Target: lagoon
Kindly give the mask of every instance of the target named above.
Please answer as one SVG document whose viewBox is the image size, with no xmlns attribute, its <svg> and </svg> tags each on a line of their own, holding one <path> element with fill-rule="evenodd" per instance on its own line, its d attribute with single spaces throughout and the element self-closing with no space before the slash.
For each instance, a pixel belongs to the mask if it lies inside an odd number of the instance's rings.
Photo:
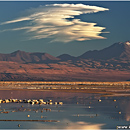
<svg viewBox="0 0 130 130">
<path fill-rule="evenodd" d="M 22 121 L 0 121 L 0 129 L 116 129 L 117 126 L 124 125 L 129 125 L 130 121 L 130 111 L 129 113 L 130 105 L 130 97 L 121 96 L 111 97 L 104 96 L 100 94 L 83 93 L 67 92 L 45 91 L 41 91 L 9 90 L 0 90 L 0 98 L 3 99 L 15 98 L 20 99 L 44 99 L 44 101 L 50 100 L 50 99 L 54 101 L 52 102 L 57 102 L 62 101 L 64 105 L 54 105 L 56 104 L 48 105 L 44 105 L 34 104 L 34 105 L 27 103 L 1 103 L 0 106 L 0 112 L 6 111 L 10 111 L 9 112 L 8 114 L 4 113 L 0 113 L 0 120 L 55 120 L 59 122 L 54 122 Z M 46 109 L 51 109 L 51 111 L 46 111 Z M 100 99 L 101 101 L 98 100 Z"/>
</svg>

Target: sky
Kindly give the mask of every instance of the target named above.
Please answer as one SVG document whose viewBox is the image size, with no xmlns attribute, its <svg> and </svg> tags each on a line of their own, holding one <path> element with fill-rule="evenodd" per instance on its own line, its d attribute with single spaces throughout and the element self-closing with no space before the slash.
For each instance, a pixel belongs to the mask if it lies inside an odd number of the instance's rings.
<svg viewBox="0 0 130 130">
<path fill-rule="evenodd" d="M 117 2 L 111 1 L 79 1 L 34 1 L 27 1 L 29 2 L 23 1 L 0 1 L 0 53 L 10 53 L 19 50 L 29 52 L 45 52 L 50 54 L 54 56 L 58 56 L 62 54 L 69 54 L 73 56 L 78 56 L 90 50 L 99 50 L 109 46 L 117 42 L 124 42 L 130 40 L 130 1 L 115 1 Z"/>
</svg>

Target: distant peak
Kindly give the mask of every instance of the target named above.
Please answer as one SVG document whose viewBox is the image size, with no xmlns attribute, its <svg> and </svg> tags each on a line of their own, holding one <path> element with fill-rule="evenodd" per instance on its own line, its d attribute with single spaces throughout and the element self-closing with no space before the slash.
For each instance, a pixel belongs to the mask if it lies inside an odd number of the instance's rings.
<svg viewBox="0 0 130 130">
<path fill-rule="evenodd" d="M 21 52 L 21 50 L 16 50 L 18 51 L 13 51 L 16 52 Z"/>
<path fill-rule="evenodd" d="M 11 53 L 16 53 L 23 52 L 25 51 L 18 50 Z"/>
</svg>

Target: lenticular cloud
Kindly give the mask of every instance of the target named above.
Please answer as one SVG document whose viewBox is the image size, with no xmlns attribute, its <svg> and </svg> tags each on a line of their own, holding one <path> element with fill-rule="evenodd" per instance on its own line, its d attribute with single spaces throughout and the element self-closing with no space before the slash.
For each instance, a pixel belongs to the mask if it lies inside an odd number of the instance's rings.
<svg viewBox="0 0 130 130">
<path fill-rule="evenodd" d="M 41 6 L 38 8 L 34 8 L 30 10 L 29 11 L 29 15 L 24 17 L 22 17 L 12 20 L 1 23 L 0 25 L 10 24 L 14 23 L 23 22 L 25 21 L 29 23 L 27 25 L 18 28 L 6 29 L 6 31 L 12 31 L 25 30 L 27 35 L 28 32 L 29 34 L 29 40 L 37 39 L 50 38 L 51 40 L 51 42 L 57 42 L 55 41 L 62 42 L 68 42 L 76 40 L 79 41 L 89 40 L 96 39 L 105 39 L 104 37 L 100 36 L 100 35 L 105 28 L 106 27 L 94 26 L 98 24 L 96 23 L 84 22 L 79 19 L 77 19 L 73 16 L 78 16 L 82 14 L 92 13 L 96 13 L 100 11 L 105 11 L 109 10 L 109 9 L 101 7 L 85 5 L 83 4 L 53 4 L 51 5 Z"/>
</svg>

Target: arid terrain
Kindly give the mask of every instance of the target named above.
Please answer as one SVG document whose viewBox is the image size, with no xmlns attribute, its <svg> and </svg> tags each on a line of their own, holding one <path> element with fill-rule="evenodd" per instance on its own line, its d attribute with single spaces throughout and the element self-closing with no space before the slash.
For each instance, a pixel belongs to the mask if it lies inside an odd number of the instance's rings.
<svg viewBox="0 0 130 130">
<path fill-rule="evenodd" d="M 33 63 L 25 64 L 20 63 L 5 61 L 0 61 L 0 80 L 4 81 L 8 80 L 7 81 L 13 80 L 14 81 L 51 81 L 125 81 L 130 79 L 130 70 L 111 69 L 103 68 L 101 69 L 90 67 L 85 66 L 84 63 L 80 63 L 79 62 L 80 66 L 77 66 L 70 63 L 65 62 L 57 63 L 39 64 L 31 64 Z"/>
</svg>

